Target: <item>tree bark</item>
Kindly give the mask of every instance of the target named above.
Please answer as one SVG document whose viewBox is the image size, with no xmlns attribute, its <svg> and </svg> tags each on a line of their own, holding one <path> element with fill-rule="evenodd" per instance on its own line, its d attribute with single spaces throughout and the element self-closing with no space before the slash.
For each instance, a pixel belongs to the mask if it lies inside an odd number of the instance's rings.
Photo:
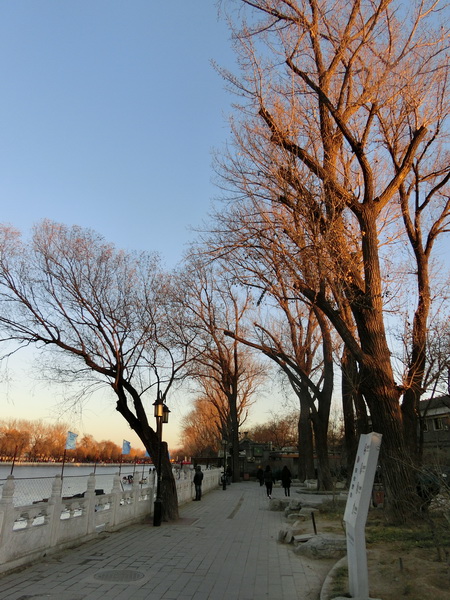
<svg viewBox="0 0 450 600">
<path fill-rule="evenodd" d="M 315 473 L 313 451 L 313 444 L 312 423 L 310 417 L 309 403 L 300 397 L 300 411 L 298 425 L 298 444 L 299 452 L 298 475 L 299 479 L 303 482 L 307 479 L 315 479 Z"/>
</svg>

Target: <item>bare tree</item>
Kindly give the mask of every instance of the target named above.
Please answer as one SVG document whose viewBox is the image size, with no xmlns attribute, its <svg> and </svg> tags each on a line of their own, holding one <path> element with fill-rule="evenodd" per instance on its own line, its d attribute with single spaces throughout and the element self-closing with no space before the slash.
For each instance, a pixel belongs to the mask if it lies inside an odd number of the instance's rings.
<svg viewBox="0 0 450 600">
<path fill-rule="evenodd" d="M 54 352 L 55 365 L 61 376 L 78 382 L 81 387 L 96 381 L 110 386 L 116 397 L 116 408 L 139 437 L 156 464 L 158 464 L 159 440 L 148 419 L 148 411 L 159 394 L 165 400 L 171 388 L 182 374 L 187 358 L 187 340 L 180 337 L 179 308 L 174 313 L 170 278 L 161 270 L 157 256 L 145 254 L 136 256 L 117 250 L 94 232 L 45 221 L 34 229 L 34 236 L 29 244 L 23 243 L 18 233 L 5 226 L 0 229 L 0 322 L 4 340 L 17 342 L 19 348 L 32 344 L 43 350 Z M 165 442 L 162 446 L 162 497 L 166 520 L 178 518 L 178 508 L 175 484 Z"/>
<path fill-rule="evenodd" d="M 236 4 L 249 9 L 248 17 L 234 34 L 244 75 L 240 80 L 224 72 L 225 76 L 243 100 L 241 120 L 233 122 L 233 134 L 237 152 L 230 151 L 221 162 L 222 184 L 234 190 L 240 200 L 246 197 L 286 208 L 296 221 L 302 221 L 303 236 L 295 238 L 285 220 L 279 224 L 277 242 L 286 270 L 294 259 L 296 263 L 294 291 L 323 312 L 340 336 L 359 367 L 359 388 L 369 409 L 373 427 L 383 434 L 381 457 L 390 510 L 400 520 L 419 510 L 420 502 L 415 492 L 411 449 L 416 442 L 414 427 L 407 422 L 414 406 L 423 372 L 423 355 L 429 293 L 426 264 L 437 236 L 447 230 L 449 217 L 448 166 L 445 148 L 445 120 L 448 114 L 448 36 L 438 17 L 443 2 L 422 0 L 407 6 L 391 0 L 337 2 L 330 10 L 329 3 L 316 0 L 239 0 Z M 412 245 L 419 270 L 418 296 L 411 367 L 404 381 L 396 383 L 385 326 L 384 307 L 387 286 L 383 274 L 381 242 L 389 245 L 388 230 L 382 227 L 392 219 L 397 230 L 401 227 Z M 300 270 L 298 256 L 316 263 L 315 280 Z M 348 306 L 351 323 L 340 301 L 343 297 Z M 405 396 L 403 410 L 400 401 L 405 389 L 413 392 Z M 421 225 L 428 220 L 427 239 Z"/>
<path fill-rule="evenodd" d="M 221 418 L 217 412 L 216 407 L 207 398 L 199 397 L 194 402 L 193 408 L 183 419 L 181 430 L 182 445 L 184 452 L 193 457 L 204 457 L 217 456 L 219 450 L 221 446 L 221 438 L 223 429 Z"/>
<path fill-rule="evenodd" d="M 285 416 L 272 415 L 268 422 L 262 424 L 258 424 L 250 428 L 247 434 L 253 441 L 260 443 L 272 443 L 275 449 L 281 449 L 285 447 L 296 447 L 298 414 L 295 411 Z"/>
<path fill-rule="evenodd" d="M 252 306 L 251 296 L 233 287 L 232 282 L 221 276 L 216 267 L 203 264 L 199 258 L 193 259 L 186 266 L 180 277 L 179 289 L 185 290 L 179 301 L 191 316 L 185 325 L 192 330 L 191 338 L 196 338 L 190 346 L 193 357 L 191 374 L 200 384 L 209 401 L 215 401 L 222 427 L 221 436 L 230 443 L 232 450 L 232 461 L 233 479 L 239 480 L 239 426 L 244 412 L 250 405 L 255 390 L 263 381 L 265 368 L 255 360 L 251 353 L 236 341 L 225 336 L 224 331 L 231 330 L 237 335 L 245 326 L 245 319 Z M 226 411 L 220 409 L 220 403 L 226 398 Z"/>
<path fill-rule="evenodd" d="M 313 450 L 317 454 L 318 489 L 327 490 L 333 488 L 328 458 L 327 433 L 333 386 L 333 362 L 332 339 L 330 328 L 323 315 L 312 307 L 308 313 L 300 302 L 283 297 L 278 299 L 284 318 L 275 325 L 273 320 L 267 327 L 255 322 L 253 335 L 245 339 L 230 332 L 225 332 L 244 344 L 261 352 L 277 364 L 288 380 L 291 387 L 299 400 L 300 409 L 298 421 L 299 475 L 300 479 L 314 478 Z M 311 433 L 311 425 L 314 432 L 314 445 Z"/>
</svg>

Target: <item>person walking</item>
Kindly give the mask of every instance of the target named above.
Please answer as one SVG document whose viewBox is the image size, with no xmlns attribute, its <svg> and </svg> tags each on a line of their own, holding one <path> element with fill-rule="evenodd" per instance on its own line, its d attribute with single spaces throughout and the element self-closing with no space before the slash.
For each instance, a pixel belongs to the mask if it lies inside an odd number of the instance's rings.
<svg viewBox="0 0 450 600">
<path fill-rule="evenodd" d="M 229 464 L 226 470 L 226 475 L 227 485 L 230 485 L 232 481 L 232 470 L 230 465 Z"/>
<path fill-rule="evenodd" d="M 291 477 L 291 473 L 288 467 L 285 465 L 282 470 L 281 475 L 281 480 L 283 488 L 284 488 L 285 496 L 290 496 Z"/>
<path fill-rule="evenodd" d="M 264 472 L 261 466 L 259 466 L 257 470 L 256 477 L 259 482 L 260 486 L 263 486 L 264 482 Z"/>
<path fill-rule="evenodd" d="M 197 465 L 195 469 L 195 474 L 193 480 L 195 487 L 195 495 L 196 493 L 194 500 L 197 501 L 201 501 L 202 489 L 203 473 L 201 469 L 200 465 Z"/>
<path fill-rule="evenodd" d="M 270 465 L 267 465 L 265 470 L 264 473 L 264 481 L 268 498 L 271 499 L 272 495 L 272 491 L 274 480 L 273 474 Z"/>
</svg>

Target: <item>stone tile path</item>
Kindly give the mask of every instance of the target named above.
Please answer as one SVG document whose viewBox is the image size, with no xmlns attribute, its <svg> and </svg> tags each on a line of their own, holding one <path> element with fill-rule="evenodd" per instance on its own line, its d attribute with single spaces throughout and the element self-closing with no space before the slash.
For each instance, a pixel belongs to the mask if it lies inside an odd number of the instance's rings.
<svg viewBox="0 0 450 600">
<path fill-rule="evenodd" d="M 224 490 L 220 488 L 205 495 L 201 502 L 193 502 L 180 508 L 180 521 L 173 523 L 164 523 L 159 527 L 153 527 L 151 523 L 134 525 L 115 533 L 101 533 L 96 540 L 54 556 L 21 571 L 0 578 L 0 600 L 233 600 L 317 600 L 330 566 L 329 562 L 315 561 L 295 555 L 291 547 L 276 542 L 283 523 L 282 513 L 268 510 L 269 501 L 265 495 L 265 489 L 254 482 L 233 483 Z M 274 488 L 274 497 L 282 496 L 282 489 Z"/>
</svg>

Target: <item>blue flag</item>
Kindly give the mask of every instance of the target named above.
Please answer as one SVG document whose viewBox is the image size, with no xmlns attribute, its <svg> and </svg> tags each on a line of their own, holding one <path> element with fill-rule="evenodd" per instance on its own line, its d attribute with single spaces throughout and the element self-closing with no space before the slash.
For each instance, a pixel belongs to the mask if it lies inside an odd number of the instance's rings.
<svg viewBox="0 0 450 600">
<path fill-rule="evenodd" d="M 70 431 L 68 431 L 66 440 L 66 444 L 65 449 L 68 450 L 72 450 L 76 448 L 76 439 L 78 435 Z"/>
<path fill-rule="evenodd" d="M 125 440 L 123 440 L 122 453 L 122 455 L 126 455 L 130 454 L 131 446 L 130 442 Z"/>
</svg>

